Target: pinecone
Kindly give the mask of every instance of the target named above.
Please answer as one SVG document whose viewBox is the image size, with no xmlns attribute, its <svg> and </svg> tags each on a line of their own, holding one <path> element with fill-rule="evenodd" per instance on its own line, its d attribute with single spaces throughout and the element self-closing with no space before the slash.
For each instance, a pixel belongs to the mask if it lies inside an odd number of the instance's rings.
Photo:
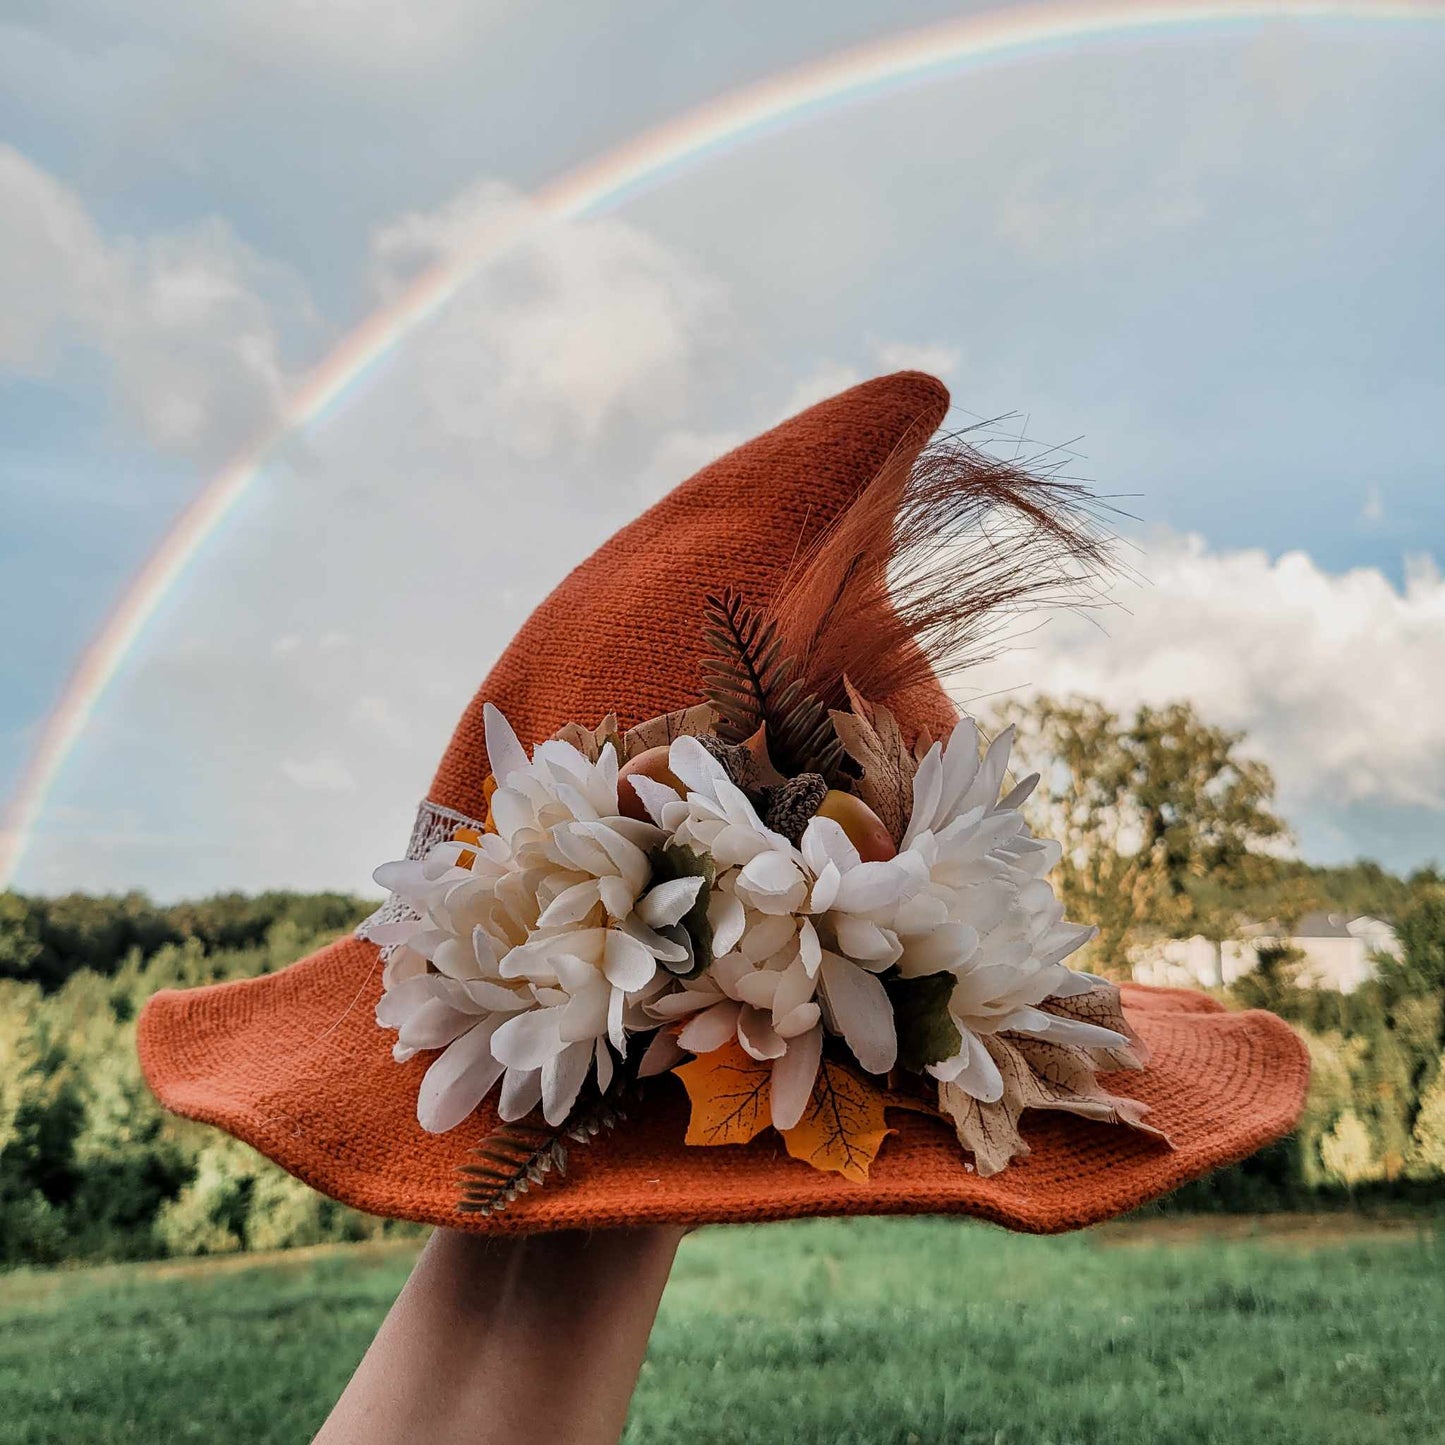
<svg viewBox="0 0 1445 1445">
<path fill-rule="evenodd" d="M 828 790 L 826 780 L 817 773 L 804 773 L 780 785 L 761 789 L 761 816 L 766 826 L 779 833 L 797 846 L 808 823 L 817 812 Z"/>
</svg>

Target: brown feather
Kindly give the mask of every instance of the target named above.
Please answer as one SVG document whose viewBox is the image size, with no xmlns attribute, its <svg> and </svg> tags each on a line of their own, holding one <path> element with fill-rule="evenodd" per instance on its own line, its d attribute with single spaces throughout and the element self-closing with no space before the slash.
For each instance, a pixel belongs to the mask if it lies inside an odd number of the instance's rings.
<svg viewBox="0 0 1445 1445">
<path fill-rule="evenodd" d="M 1086 606 L 1098 599 L 1100 578 L 1111 568 L 1112 535 L 1099 523 L 1100 504 L 1083 485 L 997 459 L 956 434 L 927 446 L 909 467 L 911 448 L 901 448 L 793 569 L 766 617 L 795 667 L 802 689 L 830 707 L 846 707 L 844 678 L 864 697 L 886 700 L 936 677 L 946 680 L 995 654 L 1008 622 L 1030 606 Z"/>
</svg>

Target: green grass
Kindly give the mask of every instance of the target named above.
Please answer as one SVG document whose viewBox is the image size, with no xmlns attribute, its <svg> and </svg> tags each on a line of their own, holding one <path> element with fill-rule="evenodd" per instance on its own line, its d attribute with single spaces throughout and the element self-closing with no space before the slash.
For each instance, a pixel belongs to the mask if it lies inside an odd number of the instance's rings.
<svg viewBox="0 0 1445 1445">
<path fill-rule="evenodd" d="M 683 1441 L 853 1445 L 1173 1445 L 1336 1445 L 1445 1439 L 1445 1238 L 1424 1228 L 1349 1237 L 1345 1228 L 1219 1241 L 1210 1222 L 1128 1225 L 1089 1235 L 1042 1241 L 948 1220 L 857 1220 L 700 1232 L 684 1243 L 631 1412 L 628 1445 Z M 125 1441 L 305 1442 L 324 1416 L 408 1270 L 414 1246 L 388 1244 L 215 1264 L 142 1266 L 0 1278 L 0 1443 L 86 1445 Z"/>
</svg>

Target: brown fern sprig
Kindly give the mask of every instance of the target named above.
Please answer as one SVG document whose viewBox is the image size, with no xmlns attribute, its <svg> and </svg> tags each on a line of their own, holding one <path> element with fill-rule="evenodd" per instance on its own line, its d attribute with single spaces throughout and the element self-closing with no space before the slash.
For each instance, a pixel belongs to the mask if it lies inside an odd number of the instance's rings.
<svg viewBox="0 0 1445 1445">
<path fill-rule="evenodd" d="M 791 659 L 785 655 L 776 627 L 733 590 L 705 598 L 704 638 L 714 652 L 702 663 L 702 684 L 706 697 L 718 713 L 717 732 L 726 742 L 744 743 L 764 727 L 771 760 L 787 777 L 809 772 L 821 774 L 833 786 L 842 780 L 846 757 L 822 702 L 804 690 Z"/>
<path fill-rule="evenodd" d="M 581 1102 L 562 1125 L 552 1126 L 523 1120 L 502 1125 L 471 1152 L 479 1162 L 461 1166 L 462 1193 L 457 1206 L 460 1213 L 486 1216 L 498 1212 L 532 1187 L 542 1184 L 549 1174 L 566 1175 L 568 1162 L 567 1140 L 585 1144 L 626 1117 L 623 1105 L 624 1089 L 614 1089 Z"/>
</svg>

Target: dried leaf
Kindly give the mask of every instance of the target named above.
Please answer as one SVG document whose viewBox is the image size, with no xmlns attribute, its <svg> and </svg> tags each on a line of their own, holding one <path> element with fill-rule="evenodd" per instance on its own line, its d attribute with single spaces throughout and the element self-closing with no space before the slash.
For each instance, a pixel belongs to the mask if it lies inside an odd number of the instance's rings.
<svg viewBox="0 0 1445 1445">
<path fill-rule="evenodd" d="M 571 744 L 591 762 L 596 762 L 603 748 L 610 742 L 619 751 L 619 761 L 624 760 L 621 755 L 622 741 L 619 732 L 619 723 L 615 713 L 609 713 L 595 729 L 589 729 L 575 722 L 569 722 L 554 734 L 554 739 Z"/>
<path fill-rule="evenodd" d="M 1017 1124 L 1020 1112 L 1011 1107 L 1007 1094 L 1000 1101 L 986 1104 L 976 1100 L 956 1084 L 942 1081 L 939 1086 L 939 1109 L 953 1121 L 960 1144 L 973 1155 L 975 1168 L 981 1177 L 989 1177 L 1001 1171 L 1015 1158 L 1024 1157 L 1031 1151 L 1018 1133 Z"/>
<path fill-rule="evenodd" d="M 921 764 L 933 745 L 934 740 L 929 729 L 924 726 L 915 738 L 913 754 L 916 763 Z"/>
<path fill-rule="evenodd" d="M 1097 1090 L 1096 1070 L 1088 1051 L 1078 1047 L 1020 1035 L 1009 1035 L 1010 1041 L 1022 1055 L 1033 1072 L 1046 1083 L 1077 1094 L 1091 1093 Z"/>
<path fill-rule="evenodd" d="M 886 1127 L 884 1111 L 886 1096 L 881 1090 L 842 1064 L 823 1059 L 811 1096 L 799 1123 L 782 1134 L 789 1154 L 822 1171 L 837 1172 L 850 1180 L 866 1182 L 871 1164 L 884 1140 L 892 1131 Z"/>
<path fill-rule="evenodd" d="M 686 1088 L 692 1106 L 685 1142 L 690 1145 L 747 1144 L 770 1123 L 771 1065 L 751 1058 L 735 1041 L 716 1049 L 674 1069 Z"/>
<path fill-rule="evenodd" d="M 1005 1072 L 1006 1092 L 1011 1078 L 1016 1078 L 1016 1091 L 1023 1107 L 1066 1112 L 1097 1121 L 1124 1125 L 1168 1142 L 1162 1131 L 1144 1121 L 1149 1107 L 1134 1099 L 1110 1094 L 1097 1084 L 1091 1069 L 1081 1079 L 1075 1063 L 1072 1082 L 1062 1082 L 1039 1072 L 1034 1060 L 1043 1054 L 1032 1047 L 1040 1042 L 1019 1036 L 996 1036 L 986 1042 L 1002 1073 L 1005 1069 L 1004 1054 L 1010 1055 L 1009 1072 Z M 1056 1056 L 1048 1061 L 1052 1071 L 1060 1071 L 1061 1061 Z"/>
<path fill-rule="evenodd" d="M 1147 1064 L 1149 1055 L 1147 1045 L 1130 1024 L 1123 1010 L 1119 987 L 1112 983 L 1101 983 L 1086 993 L 1070 998 L 1052 998 L 1044 1001 L 1040 1008 L 1059 1017 L 1097 1025 L 1123 1034 L 1130 1041 L 1129 1045 L 1108 1049 L 1090 1049 L 1090 1053 L 1095 1067 L 1103 1070 L 1118 1069 L 1141 1069 Z"/>
<path fill-rule="evenodd" d="M 1167 1136 L 1144 1120 L 1149 1108 L 1137 1100 L 1109 1094 L 1097 1082 L 1090 1052 L 1013 1034 L 985 1036 L 983 1040 L 1005 1083 L 1002 1098 L 991 1105 L 979 1103 L 953 1084 L 940 1083 L 940 1106 L 953 1120 L 960 1142 L 974 1154 L 975 1165 L 982 1178 L 997 1173 L 1013 1159 L 1026 1156 L 1030 1150 L 1018 1133 L 1018 1123 L 1025 1109 L 1065 1112 L 1096 1121 L 1127 1126 L 1167 1143 Z"/>
<path fill-rule="evenodd" d="M 963 1039 L 947 1008 L 956 980 L 951 973 L 938 973 L 915 978 L 887 978 L 884 985 L 893 1009 L 898 1041 L 898 1062 L 905 1069 L 920 1072 L 928 1065 L 956 1056 Z"/>
<path fill-rule="evenodd" d="M 896 842 L 901 839 L 907 827 L 912 805 L 912 785 L 917 766 L 907 746 L 896 718 L 888 708 L 865 701 L 845 678 L 851 712 L 833 711 L 830 716 L 835 731 L 845 751 L 862 769 L 862 777 L 852 784 L 852 791 L 879 816 Z"/>
<path fill-rule="evenodd" d="M 625 761 L 650 748 L 668 745 L 679 736 L 700 736 L 713 732 L 718 714 L 709 704 L 700 704 L 692 707 L 671 712 L 640 723 L 629 729 L 621 738 L 621 761 Z"/>
<path fill-rule="evenodd" d="M 567 743 L 574 747 L 586 757 L 589 762 L 596 762 L 599 750 L 594 732 L 574 722 L 568 722 L 554 736 L 555 740 Z"/>
<path fill-rule="evenodd" d="M 769 786 L 780 786 L 788 781 L 774 764 L 769 750 L 766 722 L 740 745 L 750 756 L 746 778 L 734 780 L 747 791 L 756 791 Z"/>
</svg>

